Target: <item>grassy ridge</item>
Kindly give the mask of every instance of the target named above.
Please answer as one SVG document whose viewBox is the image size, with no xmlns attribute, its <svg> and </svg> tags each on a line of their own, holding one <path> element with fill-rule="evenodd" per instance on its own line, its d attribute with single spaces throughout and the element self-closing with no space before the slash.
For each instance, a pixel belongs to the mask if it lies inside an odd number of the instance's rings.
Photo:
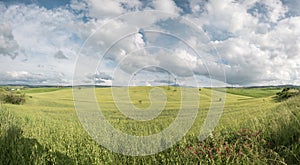
<svg viewBox="0 0 300 165">
<path fill-rule="evenodd" d="M 197 138 L 211 101 L 216 101 L 210 97 L 211 89 L 202 89 L 200 93 L 200 109 L 195 123 L 189 133 L 176 146 L 155 155 L 140 157 L 133 157 L 116 154 L 100 146 L 85 132 L 77 118 L 72 99 L 72 94 L 70 89 L 47 91 L 43 90 L 33 92 L 24 105 L 11 105 L 7 104 L 1 107 L 1 123 L 7 123 L 13 127 L 17 127 L 21 134 L 15 132 L 17 138 L 6 138 L 8 130 L 1 125 L 1 139 L 16 139 L 16 142 L 3 141 L 2 146 L 13 150 L 12 157 L 1 157 L 0 164 L 7 164 L 7 160 L 14 164 L 20 164 L 20 162 L 42 164 L 113 164 L 117 163 L 124 164 L 182 163 L 194 163 L 198 162 L 209 163 L 218 163 L 222 162 L 233 163 L 249 163 L 253 162 L 262 163 L 280 164 L 280 162 L 293 163 L 299 163 L 299 116 L 300 106 L 299 97 L 290 99 L 281 103 L 275 103 L 270 94 L 258 97 L 249 97 L 244 95 L 228 94 L 223 114 L 213 137 L 207 139 L 203 142 L 199 142 Z M 156 120 L 143 124 L 129 120 L 123 115 L 117 112 L 116 106 L 112 104 L 111 88 L 96 89 L 97 99 L 108 120 L 117 128 L 128 133 L 146 135 L 161 130 L 173 121 L 177 113 L 180 88 L 170 90 L 164 89 L 169 99 L 164 111 Z M 150 105 L 148 94 L 151 89 L 144 87 L 130 89 L 130 96 L 133 103 L 138 107 L 143 108 Z M 22 147 L 11 146 L 12 142 Z M 13 119 L 4 116 L 18 116 Z M 255 93 L 258 89 L 247 93 Z M 25 151 L 30 154 L 21 154 Z M 138 100 L 142 100 L 141 105 Z"/>
<path fill-rule="evenodd" d="M 264 97 L 273 96 L 278 92 L 281 90 L 277 88 L 229 88 L 225 91 L 228 93 L 234 94 L 237 95 L 241 95 L 250 97 L 259 98 Z"/>
<path fill-rule="evenodd" d="M 52 87 L 54 88 L 25 88 L 24 92 L 27 93 L 39 93 L 50 92 L 64 89 L 62 88 L 58 88 Z"/>
</svg>

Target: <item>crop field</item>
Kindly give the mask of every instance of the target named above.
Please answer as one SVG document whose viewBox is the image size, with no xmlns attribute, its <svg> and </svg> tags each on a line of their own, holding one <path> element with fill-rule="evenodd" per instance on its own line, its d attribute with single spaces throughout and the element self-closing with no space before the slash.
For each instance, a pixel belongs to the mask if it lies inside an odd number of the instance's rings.
<svg viewBox="0 0 300 165">
<path fill-rule="evenodd" d="M 72 92 L 72 88 L 26 88 L 20 92 L 25 93 L 26 102 L 21 105 L 2 103 L 0 114 L 0 164 L 196 164 L 200 163 L 211 164 L 253 163 L 258 164 L 300 164 L 300 97 L 296 96 L 281 102 L 275 100 L 274 96 L 281 90 L 273 88 L 257 88 L 253 89 L 243 88 L 227 88 L 223 112 L 218 124 L 211 136 L 203 141 L 199 141 L 198 137 L 208 112 L 211 103 L 221 101 L 221 99 L 212 96 L 212 91 L 223 92 L 219 89 L 202 88 L 198 90 L 199 96 L 199 104 L 198 113 L 192 126 L 184 137 L 172 147 L 153 155 L 143 156 L 127 156 L 115 153 L 99 145 L 85 130 L 80 122 L 75 109 Z M 167 99 L 164 108 L 160 114 L 152 120 L 142 121 L 136 121 L 127 117 L 119 111 L 115 101 L 119 101 L 113 93 L 113 88 L 95 88 L 95 94 L 97 103 L 105 117 L 114 128 L 130 135 L 145 136 L 157 133 L 167 128 L 175 119 L 181 106 L 182 91 L 189 90 L 184 87 L 157 87 L 165 93 Z M 150 92 L 154 87 L 130 87 L 128 93 L 131 104 L 140 109 L 145 109 L 151 105 Z M 118 92 L 122 91 L 127 92 L 127 88 L 119 87 L 114 87 Z M 193 98 L 188 98 L 190 107 L 196 105 Z"/>
</svg>

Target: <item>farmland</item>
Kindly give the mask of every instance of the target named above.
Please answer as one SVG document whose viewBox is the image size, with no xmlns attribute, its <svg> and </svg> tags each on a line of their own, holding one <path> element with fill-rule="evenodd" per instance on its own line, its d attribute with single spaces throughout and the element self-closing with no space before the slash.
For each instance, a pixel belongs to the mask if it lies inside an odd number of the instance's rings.
<svg viewBox="0 0 300 165">
<path fill-rule="evenodd" d="M 37 164 L 147 164 L 163 164 L 186 163 L 193 164 L 198 163 L 248 163 L 252 162 L 278 164 L 300 162 L 300 97 L 296 96 L 285 101 L 279 102 L 274 99 L 275 94 L 281 89 L 272 89 L 258 88 L 254 89 L 238 88 L 227 89 L 226 98 L 223 113 L 217 126 L 213 132 L 213 136 L 203 141 L 198 140 L 199 133 L 209 109 L 210 104 L 219 99 L 210 97 L 213 89 L 207 88 L 199 89 L 200 99 L 200 104 L 194 124 L 184 137 L 172 147 L 154 155 L 134 157 L 114 153 L 95 142 L 83 128 L 78 118 L 74 105 L 72 92 L 72 88 L 27 88 L 21 91 L 26 94 L 26 101 L 23 105 L 1 104 L 0 119 L 1 151 L 0 164 L 26 164 L 30 163 Z M 134 121 L 119 112 L 117 107 L 114 103 L 115 99 L 112 93 L 112 88 L 96 88 L 95 92 L 98 104 L 107 120 L 117 129 L 132 135 L 145 136 L 160 132 L 173 122 L 180 108 L 181 92 L 184 87 L 158 87 L 164 91 L 167 97 L 167 102 L 162 112 L 154 119 L 150 121 Z M 148 108 L 151 104 L 149 94 L 153 87 L 130 87 L 128 93 L 131 99 L 132 104 L 139 108 Z"/>
</svg>

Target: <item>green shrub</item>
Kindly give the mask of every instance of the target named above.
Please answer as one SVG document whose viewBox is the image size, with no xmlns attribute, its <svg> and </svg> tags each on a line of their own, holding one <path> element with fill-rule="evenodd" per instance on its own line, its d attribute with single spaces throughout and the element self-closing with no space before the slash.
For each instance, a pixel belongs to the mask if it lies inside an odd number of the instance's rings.
<svg viewBox="0 0 300 165">
<path fill-rule="evenodd" d="M 0 97 L 1 102 L 15 104 L 21 105 L 19 104 L 24 104 L 26 100 L 25 94 L 17 94 L 10 92 L 12 93 L 2 93 Z"/>
<path fill-rule="evenodd" d="M 293 90 L 292 90 L 288 87 L 284 88 L 281 92 L 276 93 L 276 99 L 279 101 L 285 100 L 289 98 L 299 94 L 299 91 Z"/>
</svg>

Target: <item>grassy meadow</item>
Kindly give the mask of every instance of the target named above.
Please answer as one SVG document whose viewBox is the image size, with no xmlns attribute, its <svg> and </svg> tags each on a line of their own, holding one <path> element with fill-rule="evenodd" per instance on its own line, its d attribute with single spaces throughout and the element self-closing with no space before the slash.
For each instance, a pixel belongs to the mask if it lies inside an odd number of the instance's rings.
<svg viewBox="0 0 300 165">
<path fill-rule="evenodd" d="M 155 155 L 143 156 L 126 156 L 114 153 L 96 143 L 83 128 L 77 116 L 74 106 L 72 88 L 27 88 L 20 91 L 26 95 L 26 102 L 21 105 L 2 103 L 0 114 L 0 164 L 196 164 L 200 163 L 205 164 L 247 164 L 251 163 L 258 164 L 300 164 L 300 97 L 296 96 L 280 102 L 273 98 L 280 89 L 270 88 L 228 88 L 223 113 L 217 126 L 211 136 L 203 141 L 197 139 L 211 103 L 219 99 L 211 97 L 212 90 L 218 91 L 218 89 L 203 88 L 199 89 L 200 99 L 200 106 L 194 124 L 185 137 L 172 147 Z M 129 134 L 143 136 L 157 133 L 163 130 L 173 122 L 180 108 L 181 93 L 185 87 L 159 87 L 164 91 L 167 97 L 167 101 L 164 109 L 155 119 L 148 121 L 135 121 L 120 113 L 114 103 L 114 97 L 112 93 L 112 88 L 96 88 L 95 93 L 101 110 L 108 121 L 117 129 Z M 129 87 L 129 94 L 132 104 L 142 109 L 150 106 L 149 92 L 154 87 Z"/>
</svg>

